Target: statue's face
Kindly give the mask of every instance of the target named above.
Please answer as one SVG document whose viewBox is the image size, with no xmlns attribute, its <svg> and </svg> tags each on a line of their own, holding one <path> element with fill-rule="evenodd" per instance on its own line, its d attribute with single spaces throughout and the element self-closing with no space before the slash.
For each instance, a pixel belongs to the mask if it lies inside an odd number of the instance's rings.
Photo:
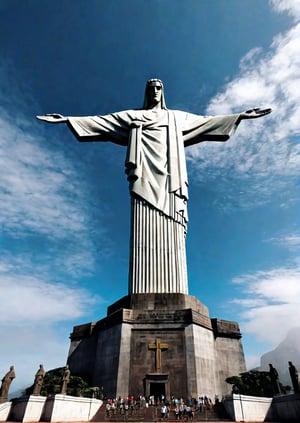
<svg viewBox="0 0 300 423">
<path fill-rule="evenodd" d="M 160 103 L 161 103 L 162 91 L 162 87 L 159 81 L 153 81 L 148 85 L 147 90 L 148 103 L 153 107 Z"/>
</svg>

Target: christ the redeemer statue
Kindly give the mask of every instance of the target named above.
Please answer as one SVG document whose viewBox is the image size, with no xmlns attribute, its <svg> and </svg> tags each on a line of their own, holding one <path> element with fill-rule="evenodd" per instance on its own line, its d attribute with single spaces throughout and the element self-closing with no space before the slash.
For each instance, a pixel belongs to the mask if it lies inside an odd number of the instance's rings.
<svg viewBox="0 0 300 423">
<path fill-rule="evenodd" d="M 102 116 L 66 117 L 59 114 L 48 114 L 36 118 L 51 123 L 66 123 L 79 141 L 109 141 L 127 147 L 125 166 L 128 179 L 131 198 L 131 226 L 129 284 L 129 294 L 152 293 L 175 293 L 188 294 L 185 241 L 187 226 L 187 213 L 188 185 L 184 147 L 204 141 L 226 141 L 234 132 L 241 120 L 261 117 L 270 113 L 271 109 L 262 110 L 257 108 L 237 114 L 211 117 L 206 117 L 166 108 L 162 81 L 158 79 L 149 79 L 146 84 L 144 104 L 142 109 L 123 111 Z"/>
</svg>

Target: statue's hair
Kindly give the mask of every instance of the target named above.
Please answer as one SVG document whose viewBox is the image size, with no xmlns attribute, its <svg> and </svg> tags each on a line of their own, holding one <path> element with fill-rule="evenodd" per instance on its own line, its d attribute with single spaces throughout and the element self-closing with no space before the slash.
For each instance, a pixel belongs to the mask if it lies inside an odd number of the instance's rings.
<svg viewBox="0 0 300 423">
<path fill-rule="evenodd" d="M 160 83 L 162 91 L 161 100 L 161 108 L 163 109 L 167 109 L 165 101 L 164 92 L 164 88 L 163 83 L 160 79 L 156 78 L 151 78 L 146 82 L 145 93 L 144 98 L 143 109 L 149 109 L 148 94 L 148 89 L 150 85 L 152 82 L 156 82 Z"/>
</svg>

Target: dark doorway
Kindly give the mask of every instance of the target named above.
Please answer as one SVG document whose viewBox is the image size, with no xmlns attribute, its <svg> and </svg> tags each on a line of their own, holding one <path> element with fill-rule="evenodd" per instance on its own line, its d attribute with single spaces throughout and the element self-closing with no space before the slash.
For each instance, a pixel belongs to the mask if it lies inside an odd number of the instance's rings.
<svg viewBox="0 0 300 423">
<path fill-rule="evenodd" d="M 155 398 L 155 399 L 159 397 L 160 399 L 163 394 L 164 398 L 166 396 L 165 387 L 165 383 L 155 382 L 151 382 L 150 385 L 150 396 L 154 396 Z"/>
</svg>

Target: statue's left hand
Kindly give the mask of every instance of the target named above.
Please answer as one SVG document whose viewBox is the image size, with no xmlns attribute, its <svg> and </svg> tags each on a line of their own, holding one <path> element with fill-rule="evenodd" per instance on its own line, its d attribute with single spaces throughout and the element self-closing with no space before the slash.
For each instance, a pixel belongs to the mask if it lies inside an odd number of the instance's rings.
<svg viewBox="0 0 300 423">
<path fill-rule="evenodd" d="M 252 119 L 257 118 L 270 114 L 272 110 L 271 108 L 263 109 L 258 108 L 255 108 L 251 109 L 241 113 L 240 116 L 241 119 Z"/>
<path fill-rule="evenodd" d="M 68 119 L 64 116 L 60 114 L 56 113 L 50 113 L 52 114 L 48 114 L 40 116 L 36 116 L 37 119 L 43 121 L 50 123 L 66 123 Z"/>
</svg>

